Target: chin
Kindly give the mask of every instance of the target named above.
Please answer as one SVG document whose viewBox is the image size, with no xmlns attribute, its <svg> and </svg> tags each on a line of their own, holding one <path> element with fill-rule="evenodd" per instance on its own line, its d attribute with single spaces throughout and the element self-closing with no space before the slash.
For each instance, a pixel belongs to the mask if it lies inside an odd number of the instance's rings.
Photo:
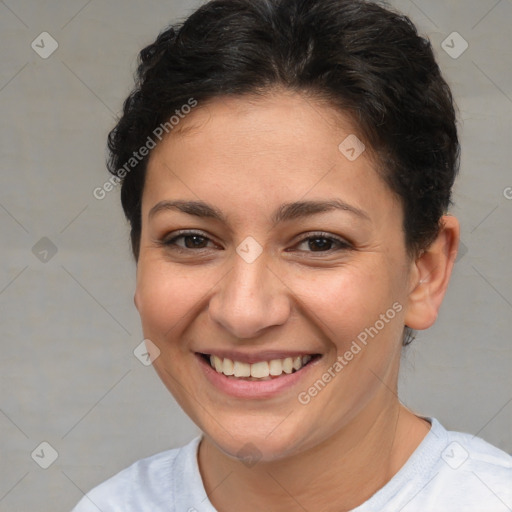
<svg viewBox="0 0 512 512">
<path fill-rule="evenodd" d="M 283 418 L 266 422 L 259 428 L 254 427 L 254 417 L 250 417 L 246 421 L 238 422 L 237 428 L 227 432 L 217 425 L 212 428 L 202 429 L 205 434 L 214 445 L 227 456 L 239 460 L 249 467 L 258 462 L 269 462 L 287 458 L 305 449 L 307 444 L 304 433 L 294 432 L 279 425 Z"/>
</svg>

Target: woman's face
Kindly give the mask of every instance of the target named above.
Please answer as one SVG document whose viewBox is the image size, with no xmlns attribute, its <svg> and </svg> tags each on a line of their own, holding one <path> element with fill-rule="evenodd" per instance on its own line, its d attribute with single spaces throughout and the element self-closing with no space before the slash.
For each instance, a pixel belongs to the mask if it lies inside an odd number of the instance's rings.
<svg viewBox="0 0 512 512">
<path fill-rule="evenodd" d="M 395 396 L 400 350 L 413 264 L 405 250 L 402 206 L 376 172 L 367 152 L 354 145 L 354 130 L 349 121 L 330 108 L 297 95 L 283 92 L 258 98 L 221 98 L 197 107 L 151 152 L 142 204 L 142 229 L 135 301 L 141 317 L 144 335 L 161 351 L 153 363 L 159 375 L 185 411 L 222 451 L 235 456 L 253 448 L 265 460 L 287 456 L 322 443 L 357 421 L 361 427 L 368 426 L 380 415 L 386 413 Z M 208 362 L 210 354 L 218 357 L 218 369 L 232 376 L 217 372 Z"/>
</svg>

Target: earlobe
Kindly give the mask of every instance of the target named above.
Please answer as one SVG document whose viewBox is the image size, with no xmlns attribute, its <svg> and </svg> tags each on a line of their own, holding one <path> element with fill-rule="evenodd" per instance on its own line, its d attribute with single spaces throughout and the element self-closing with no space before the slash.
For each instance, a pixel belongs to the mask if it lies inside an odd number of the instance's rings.
<svg viewBox="0 0 512 512">
<path fill-rule="evenodd" d="M 416 330 L 422 330 L 431 327 L 437 318 L 439 310 L 447 289 L 457 252 L 460 235 L 460 227 L 457 219 L 450 215 L 446 215 L 441 218 L 441 228 L 439 234 L 431 245 L 419 254 L 415 261 L 411 274 L 411 290 L 408 297 L 406 314 L 404 320 L 405 324 Z"/>
</svg>

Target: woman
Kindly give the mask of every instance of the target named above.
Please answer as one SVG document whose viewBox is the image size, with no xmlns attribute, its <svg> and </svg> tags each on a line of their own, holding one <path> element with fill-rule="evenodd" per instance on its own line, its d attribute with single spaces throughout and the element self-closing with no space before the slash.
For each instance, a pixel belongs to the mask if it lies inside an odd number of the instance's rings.
<svg viewBox="0 0 512 512">
<path fill-rule="evenodd" d="M 150 358 L 164 384 L 204 434 L 184 446 L 139 461 L 89 492 L 74 511 L 313 511 L 502 511 L 512 509 L 512 457 L 478 438 L 445 430 L 436 419 L 416 415 L 401 404 L 396 393 L 401 349 L 412 340 L 412 332 L 434 324 L 449 281 L 459 241 L 459 223 L 447 211 L 458 166 L 459 148 L 452 97 L 434 59 L 430 43 L 419 36 L 409 19 L 369 2 L 349 0 L 214 0 L 203 5 L 181 25 L 169 28 L 141 52 L 137 86 L 125 102 L 123 116 L 109 137 L 110 172 L 122 181 L 122 206 L 131 226 L 131 242 L 137 266 L 136 301 Z"/>
</svg>

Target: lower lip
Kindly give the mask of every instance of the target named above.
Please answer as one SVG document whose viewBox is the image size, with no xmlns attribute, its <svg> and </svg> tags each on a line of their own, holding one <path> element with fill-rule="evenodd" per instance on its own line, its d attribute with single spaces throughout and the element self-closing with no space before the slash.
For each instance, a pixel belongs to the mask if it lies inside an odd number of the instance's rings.
<svg viewBox="0 0 512 512">
<path fill-rule="evenodd" d="M 245 380 L 227 376 L 214 370 L 206 360 L 201 356 L 196 354 L 201 370 L 211 384 L 224 393 L 233 397 L 249 399 L 262 399 L 269 398 L 292 388 L 305 379 L 310 373 L 313 367 L 318 363 L 321 358 L 317 358 L 309 363 L 298 371 L 290 374 L 283 374 L 279 377 L 270 380 L 254 381 Z"/>
</svg>

